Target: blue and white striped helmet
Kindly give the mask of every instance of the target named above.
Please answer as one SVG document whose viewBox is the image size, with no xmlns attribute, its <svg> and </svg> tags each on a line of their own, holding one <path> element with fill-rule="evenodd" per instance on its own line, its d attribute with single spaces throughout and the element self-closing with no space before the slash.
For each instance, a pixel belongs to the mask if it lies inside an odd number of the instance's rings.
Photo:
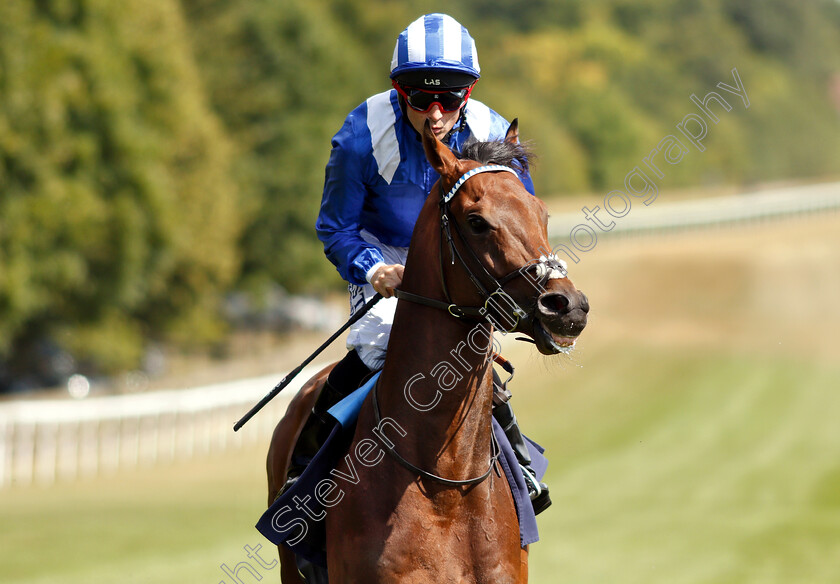
<svg viewBox="0 0 840 584">
<path fill-rule="evenodd" d="M 465 86 L 481 76 L 475 43 L 468 30 L 451 17 L 445 14 L 434 13 L 423 16 L 414 21 L 398 36 L 391 63 L 391 78 L 400 80 L 413 78 L 420 74 L 439 73 L 444 79 L 439 85 L 451 86 Z"/>
</svg>

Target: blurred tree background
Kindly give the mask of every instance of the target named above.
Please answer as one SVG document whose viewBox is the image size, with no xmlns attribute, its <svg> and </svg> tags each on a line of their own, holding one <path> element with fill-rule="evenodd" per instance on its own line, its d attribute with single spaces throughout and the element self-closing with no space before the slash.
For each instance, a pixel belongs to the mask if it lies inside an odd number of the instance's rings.
<svg viewBox="0 0 840 584">
<path fill-rule="evenodd" d="M 96 370 L 110 372 L 136 367 L 148 342 L 165 342 L 188 346 L 219 341 L 227 334 L 220 301 L 234 289 L 257 295 L 276 283 L 290 291 L 317 292 L 341 286 L 313 231 L 331 138 L 349 111 L 369 95 L 389 88 L 388 68 L 396 34 L 423 12 L 446 11 L 466 25 L 477 40 L 483 76 L 473 95 L 509 118 L 519 117 L 523 135 L 533 142 L 541 161 L 533 176 L 543 198 L 620 187 L 624 177 L 686 114 L 697 110 L 688 95 L 703 96 L 720 81 L 732 84 L 731 68 L 737 67 L 751 103 L 746 112 L 736 102 L 725 122 L 711 128 L 703 155 L 687 156 L 666 178 L 669 187 L 827 177 L 840 171 L 840 4 L 834 0 L 543 0 L 515 5 L 495 0 L 465 0 L 456 6 L 410 0 L 4 0 L 0 6 L 0 377 L 21 374 L 31 352 L 46 342 Z"/>
</svg>

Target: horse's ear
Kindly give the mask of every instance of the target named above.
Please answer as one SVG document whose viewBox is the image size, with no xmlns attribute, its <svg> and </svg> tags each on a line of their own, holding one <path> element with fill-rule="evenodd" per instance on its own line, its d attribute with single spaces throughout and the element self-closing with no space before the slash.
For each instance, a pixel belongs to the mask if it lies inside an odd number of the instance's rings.
<svg viewBox="0 0 840 584">
<path fill-rule="evenodd" d="M 504 142 L 510 143 L 517 144 L 519 140 L 518 123 L 518 118 L 515 118 L 510 125 L 506 133 Z"/>
<path fill-rule="evenodd" d="M 444 177 L 455 178 L 458 173 L 458 160 L 448 147 L 438 140 L 431 128 L 428 118 L 425 122 L 422 135 L 422 141 L 427 159 L 438 174 Z"/>
</svg>

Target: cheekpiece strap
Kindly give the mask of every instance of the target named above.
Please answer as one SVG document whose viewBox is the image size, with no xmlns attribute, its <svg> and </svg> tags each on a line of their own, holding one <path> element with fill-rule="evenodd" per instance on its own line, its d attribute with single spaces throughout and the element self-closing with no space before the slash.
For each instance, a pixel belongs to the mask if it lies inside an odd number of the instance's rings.
<svg viewBox="0 0 840 584">
<path fill-rule="evenodd" d="M 494 172 L 503 171 L 512 173 L 518 177 L 518 173 L 512 168 L 501 165 L 486 165 L 484 166 L 477 167 L 462 175 L 447 194 L 443 198 L 443 204 L 448 203 L 455 195 L 459 189 L 468 179 L 477 174 L 488 172 Z"/>
</svg>

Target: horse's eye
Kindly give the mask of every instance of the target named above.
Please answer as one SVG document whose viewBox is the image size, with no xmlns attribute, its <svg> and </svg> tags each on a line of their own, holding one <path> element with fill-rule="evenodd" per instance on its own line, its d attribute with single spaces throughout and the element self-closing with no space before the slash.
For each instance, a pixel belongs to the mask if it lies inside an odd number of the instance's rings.
<svg viewBox="0 0 840 584">
<path fill-rule="evenodd" d="M 481 234 L 487 232 L 491 226 L 480 216 L 476 215 L 471 215 L 466 219 L 473 233 L 477 234 Z"/>
</svg>

